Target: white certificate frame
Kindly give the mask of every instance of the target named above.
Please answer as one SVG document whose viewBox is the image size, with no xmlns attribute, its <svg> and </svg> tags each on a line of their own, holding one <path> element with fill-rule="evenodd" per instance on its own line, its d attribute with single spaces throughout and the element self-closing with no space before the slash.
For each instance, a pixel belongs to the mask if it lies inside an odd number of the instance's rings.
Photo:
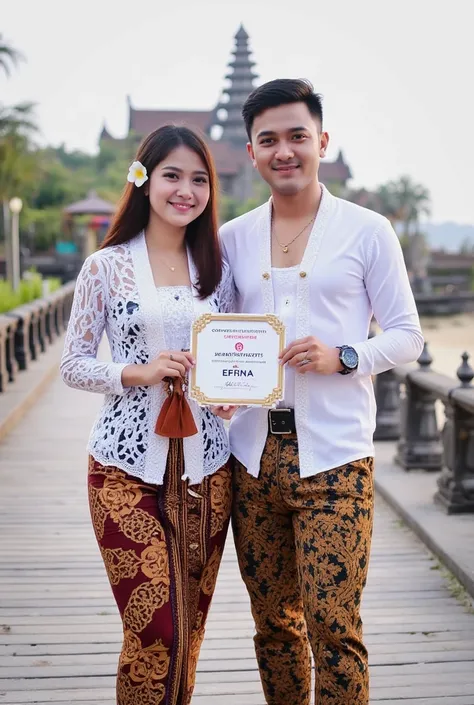
<svg viewBox="0 0 474 705">
<path fill-rule="evenodd" d="M 189 396 L 202 406 L 223 405 L 271 407 L 284 398 L 284 367 L 279 364 L 278 357 L 285 347 L 285 326 L 275 314 L 216 314 L 206 313 L 198 317 L 192 326 L 191 339 L 191 352 L 197 364 L 191 369 L 189 391 Z M 255 353 L 237 352 L 235 339 L 247 341 L 242 346 L 247 346 L 250 335 L 238 334 L 238 327 L 247 324 L 253 324 L 246 333 L 251 334 L 254 323 L 271 333 L 269 340 L 270 348 L 274 347 L 275 361 L 265 360 L 265 349 L 258 363 L 266 366 L 265 375 L 269 380 L 262 389 L 257 387 L 256 396 L 247 392 L 235 396 L 219 394 L 215 383 L 216 377 L 220 379 L 219 371 L 232 373 L 233 369 L 246 365 L 249 373 L 252 358 L 239 357 Z M 216 363 L 215 370 L 216 376 L 209 374 L 209 384 L 203 377 L 202 370 L 210 370 L 208 357 L 209 351 L 209 340 L 204 341 L 203 332 L 207 332 L 209 339 L 214 332 L 209 330 L 208 326 L 213 323 L 218 323 L 220 327 L 228 326 L 226 339 L 218 333 L 215 341 L 221 346 L 223 351 L 212 356 L 212 362 Z M 207 356 L 204 365 L 202 355 Z M 263 343 L 264 335 L 260 333 Z M 235 328 L 236 334 L 231 334 Z M 229 368 L 223 368 L 224 363 Z M 221 358 L 216 355 L 227 356 Z"/>
</svg>

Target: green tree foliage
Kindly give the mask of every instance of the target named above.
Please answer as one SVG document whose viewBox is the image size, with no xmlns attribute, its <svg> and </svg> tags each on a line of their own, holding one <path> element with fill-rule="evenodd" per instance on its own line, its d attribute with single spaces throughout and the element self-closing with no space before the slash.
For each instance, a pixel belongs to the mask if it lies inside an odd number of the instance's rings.
<svg viewBox="0 0 474 705">
<path fill-rule="evenodd" d="M 8 200 L 14 196 L 25 197 L 27 190 L 35 183 L 37 175 L 37 156 L 29 136 L 20 129 L 11 127 L 0 132 L 0 201 L 3 218 L 0 216 L 0 240 L 3 240 L 8 228 Z"/>
<path fill-rule="evenodd" d="M 0 280 L 0 314 L 4 313 L 24 304 L 28 303 L 43 296 L 43 279 L 40 274 L 34 271 L 27 271 L 24 275 L 20 282 L 18 289 L 14 291 L 9 282 Z M 57 290 L 61 285 L 61 281 L 56 278 L 46 278 L 49 293 L 51 293 Z"/>
<path fill-rule="evenodd" d="M 68 151 L 63 144 L 57 148 L 36 149 L 30 155 L 34 163 L 34 178 L 27 177 L 26 163 L 18 159 L 19 149 L 11 148 L 12 160 L 3 159 L 0 141 L 0 162 L 3 162 L 4 168 L 0 167 L 0 194 L 5 193 L 7 199 L 14 195 L 19 195 L 25 200 L 21 218 L 22 239 L 36 250 L 47 250 L 63 237 L 64 225 L 63 211 L 66 206 L 85 197 L 90 190 L 95 190 L 99 196 L 111 202 L 117 201 L 126 183 L 126 175 L 134 154 L 135 144 L 125 141 L 110 145 L 106 142 L 102 144 L 98 155 L 92 155 L 77 151 Z"/>
<path fill-rule="evenodd" d="M 429 191 L 424 186 L 413 181 L 410 177 L 405 175 L 395 181 L 391 181 L 387 184 L 379 188 L 378 194 L 382 199 L 385 195 L 387 207 L 391 208 L 394 218 L 402 224 L 404 235 L 408 237 L 413 234 L 419 232 L 419 224 L 421 215 L 430 215 L 431 200 Z"/>
</svg>

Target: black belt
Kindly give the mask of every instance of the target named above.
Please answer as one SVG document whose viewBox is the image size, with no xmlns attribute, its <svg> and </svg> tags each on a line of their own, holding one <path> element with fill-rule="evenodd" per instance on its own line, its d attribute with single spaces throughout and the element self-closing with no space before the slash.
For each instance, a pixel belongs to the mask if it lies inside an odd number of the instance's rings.
<svg viewBox="0 0 474 705">
<path fill-rule="evenodd" d="M 275 409 L 270 409 L 268 414 L 269 424 L 269 432 L 273 435 L 279 435 L 296 434 L 296 429 L 294 409 L 290 408 L 277 408 Z"/>
</svg>

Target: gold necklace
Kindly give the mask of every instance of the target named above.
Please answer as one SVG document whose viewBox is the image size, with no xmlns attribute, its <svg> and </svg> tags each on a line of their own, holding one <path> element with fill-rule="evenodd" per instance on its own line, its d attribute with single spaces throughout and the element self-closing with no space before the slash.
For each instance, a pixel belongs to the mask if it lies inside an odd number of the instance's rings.
<svg viewBox="0 0 474 705">
<path fill-rule="evenodd" d="M 289 247 L 295 242 L 297 238 L 301 236 L 308 227 L 315 221 L 316 214 L 293 239 L 289 243 L 284 244 L 279 241 L 277 235 L 273 230 L 273 234 L 278 245 L 282 250 L 285 254 L 289 252 Z M 272 215 L 272 221 L 273 219 L 273 213 Z"/>
<path fill-rule="evenodd" d="M 166 265 L 169 270 L 173 272 L 176 270 L 176 266 L 172 266 L 168 264 L 166 260 L 161 256 L 158 258 Z"/>
</svg>

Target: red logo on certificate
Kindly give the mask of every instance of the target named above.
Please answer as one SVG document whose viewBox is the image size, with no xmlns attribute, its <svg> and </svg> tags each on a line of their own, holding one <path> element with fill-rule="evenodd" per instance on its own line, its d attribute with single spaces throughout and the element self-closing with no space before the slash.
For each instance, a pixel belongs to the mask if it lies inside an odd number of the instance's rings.
<svg viewBox="0 0 474 705">
<path fill-rule="evenodd" d="M 239 352 L 240 352 L 244 349 L 244 345 L 240 342 L 239 342 L 235 344 L 235 350 Z"/>
</svg>

